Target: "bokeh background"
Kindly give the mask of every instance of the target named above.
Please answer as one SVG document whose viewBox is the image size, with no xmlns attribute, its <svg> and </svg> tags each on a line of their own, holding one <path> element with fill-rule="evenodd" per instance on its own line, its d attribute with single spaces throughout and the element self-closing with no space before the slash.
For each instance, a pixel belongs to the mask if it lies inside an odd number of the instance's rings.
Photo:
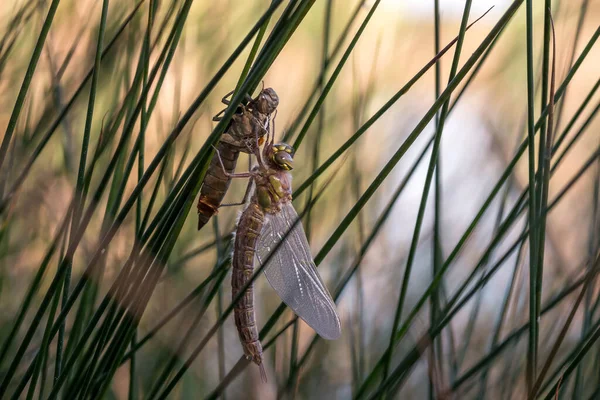
<svg viewBox="0 0 600 400">
<path fill-rule="evenodd" d="M 379 362 L 388 347 L 415 232 L 431 151 L 412 169 L 436 130 L 434 117 L 349 225 L 343 220 L 436 100 L 436 78 L 446 88 L 455 46 L 440 59 L 438 72 L 432 67 L 340 157 L 293 204 L 303 211 L 310 193 L 324 192 L 303 222 L 315 256 L 339 226 L 346 228 L 320 264 L 319 270 L 332 293 L 341 291 L 337 302 L 344 332 L 338 341 L 315 340 L 315 333 L 301 321 L 285 330 L 264 354 L 269 383 L 261 383 L 256 366 L 239 361 L 243 353 L 230 315 L 214 334 L 210 330 L 231 301 L 230 273 L 212 288 L 213 274 L 228 255 L 226 246 L 241 207 L 222 209 L 215 220 L 198 233 L 193 205 L 141 316 L 135 332 L 137 339 L 152 335 L 136 352 L 133 374 L 128 360 L 109 374 L 103 398 L 151 398 L 154 387 L 165 387 L 183 365 L 187 369 L 167 396 L 180 400 L 208 397 L 227 375 L 223 398 L 348 398 L 381 395 Z M 418 357 L 385 388 L 393 398 L 524 398 L 527 394 L 527 355 L 530 290 L 530 242 L 515 246 L 528 224 L 527 210 L 510 220 L 502 234 L 497 233 L 529 183 L 527 151 L 519 160 L 458 253 L 453 252 L 528 134 L 526 5 L 522 3 L 462 93 L 466 78 L 452 96 L 452 109 L 445 120 L 438 164 L 419 232 L 400 323 L 412 318 L 390 360 L 390 371 L 397 371 L 416 350 Z M 0 360 L 0 379 L 6 379 L 12 360 L 18 360 L 5 394 L 14 393 L 40 349 L 45 350 L 44 378 L 31 395 L 45 398 L 51 394 L 59 341 L 63 339 L 67 357 L 82 333 L 70 334 L 80 318 L 84 327 L 119 274 L 136 243 L 136 210 L 131 210 L 103 255 L 101 276 L 92 276 L 91 309 L 77 306 L 68 314 L 63 335 L 43 346 L 47 313 L 20 357 L 17 353 L 58 269 L 68 241 L 61 238 L 18 329 L 11 333 L 35 276 L 68 211 L 76 186 L 90 87 L 85 85 L 31 166 L 18 190 L 10 191 L 46 133 L 94 64 L 103 1 L 60 0 L 0 171 L 3 205 L 0 216 L 0 337 L 6 349 Z M 551 360 L 536 397 L 550 395 L 558 382 L 563 398 L 592 398 L 600 387 L 599 348 L 592 340 L 598 321 L 596 275 L 584 275 L 595 267 L 598 251 L 599 128 L 597 83 L 600 49 L 594 43 L 600 20 L 600 4 L 594 1 L 551 1 L 556 33 L 555 78 L 558 89 L 587 45 L 591 46 L 554 108 L 554 135 L 567 134 L 551 160 L 561 159 L 549 183 L 549 202 L 562 195 L 547 216 L 540 304 L 549 307 L 539 321 L 538 377 L 546 361 Z M 264 76 L 264 86 L 274 88 L 281 99 L 275 121 L 277 136 L 293 142 L 304 122 L 303 106 L 313 107 L 323 70 L 325 83 L 375 2 L 376 10 L 295 153 L 294 186 L 298 187 L 435 56 L 436 34 L 441 48 L 458 35 L 465 4 L 462 0 L 431 1 L 387 0 L 379 2 L 316 1 Z M 270 2 L 225 0 L 216 2 L 194 1 L 144 133 L 144 158 L 123 185 L 126 200 L 136 186 L 138 166 L 146 169 L 182 116 L 268 6 Z M 6 129 L 51 1 L 9 0 L 0 3 L 0 132 Z M 143 2 L 100 65 L 87 166 L 107 134 L 134 78 L 146 32 L 149 4 Z M 224 107 L 219 99 L 236 86 L 249 52 L 247 48 L 185 125 L 163 164 L 143 192 L 143 211 L 158 186 L 153 216 L 217 124 L 211 118 Z M 72 260 L 71 291 L 96 252 L 99 239 L 112 219 L 108 189 L 121 183 L 115 174 L 98 203 Z M 494 8 L 465 33 L 459 69 L 509 8 L 511 1 L 473 1 L 469 22 Z M 544 51 L 544 1 L 533 2 L 533 61 L 536 121 L 540 114 Z M 259 330 L 281 303 L 262 276 L 255 283 L 255 301 Z M 109 1 L 104 44 L 108 43 L 136 4 L 129 0 Z M 407 176 L 411 176 L 349 281 L 344 282 L 385 207 Z M 94 168 L 86 206 L 108 165 L 125 124 L 121 123 Z M 164 20 L 168 30 L 183 1 L 157 1 L 153 41 Z M 453 257 L 438 289 L 415 315 L 410 314 L 430 285 L 434 273 L 452 253 Z M 234 202 L 242 198 L 246 183 L 234 181 L 225 201 Z M 457 292 L 462 299 L 473 287 L 474 293 L 451 314 L 444 308 Z M 211 338 L 190 365 L 183 364 L 207 333 Z M 159 59 L 166 33 L 149 56 L 150 66 Z M 430 331 L 446 314 L 451 321 L 433 338 Z M 267 339 L 294 317 L 286 310 Z M 589 346 L 570 372 L 569 367 L 584 344 Z M 340 41 L 341 48 L 324 66 L 323 51 L 330 55 Z M 74 385 L 82 377 L 73 371 L 64 386 Z M 267 34 L 281 15 L 282 7 L 274 13 Z M 117 171 L 125 168 L 127 156 L 118 157 Z M 242 155 L 237 170 L 245 170 L 248 158 Z M 133 153 L 134 138 L 126 144 L 125 154 Z M 156 328 L 175 309 L 178 315 Z M 97 352 L 108 355 L 111 346 Z M 66 388 L 57 396 L 68 398 Z M 190 343 L 179 345 L 187 334 Z M 137 121 L 133 138 L 141 130 Z"/>
</svg>

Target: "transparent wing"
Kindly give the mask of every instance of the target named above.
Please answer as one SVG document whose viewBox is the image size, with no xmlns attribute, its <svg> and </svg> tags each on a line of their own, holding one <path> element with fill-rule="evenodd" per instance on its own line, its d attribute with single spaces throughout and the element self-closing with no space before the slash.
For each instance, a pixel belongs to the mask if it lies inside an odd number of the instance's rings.
<svg viewBox="0 0 600 400">
<path fill-rule="evenodd" d="M 341 335 L 341 329 L 340 320 L 337 314 L 335 304 L 329 292 L 323 283 L 318 273 L 310 252 L 310 248 L 301 223 L 297 223 L 265 267 L 264 272 L 269 282 L 281 298 L 290 308 L 322 337 L 329 340 L 336 339 Z M 261 265 L 269 254 L 292 227 L 298 216 L 290 202 L 283 204 L 281 212 L 274 214 L 267 214 L 259 240 L 256 253 Z"/>
</svg>

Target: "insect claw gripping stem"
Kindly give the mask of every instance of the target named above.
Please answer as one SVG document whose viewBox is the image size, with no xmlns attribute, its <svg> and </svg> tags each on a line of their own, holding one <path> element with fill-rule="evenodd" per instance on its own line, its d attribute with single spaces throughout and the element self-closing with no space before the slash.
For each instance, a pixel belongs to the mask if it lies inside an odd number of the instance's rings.
<svg viewBox="0 0 600 400">
<path fill-rule="evenodd" d="M 214 145 L 212 146 L 215 151 L 217 157 L 222 168 L 223 172 L 227 177 L 234 178 L 251 178 L 253 174 L 251 172 L 243 173 L 236 173 L 232 174 L 228 172 L 227 172 L 220 154 L 220 152 Z"/>
<path fill-rule="evenodd" d="M 226 105 L 228 105 L 230 104 L 230 100 L 228 100 L 228 96 L 229 98 L 234 92 L 234 90 L 233 90 L 229 92 L 224 96 L 222 97 L 221 102 Z"/>
<path fill-rule="evenodd" d="M 261 169 L 266 169 L 266 167 L 260 150 L 259 141 L 258 131 L 256 131 L 255 134 L 255 142 L 254 153 L 257 159 L 257 161 Z"/>
<path fill-rule="evenodd" d="M 221 115 L 223 115 L 225 113 L 226 109 L 224 109 L 219 112 L 219 113 L 214 116 L 212 120 L 216 122 L 221 121 L 222 119 Z"/>
<path fill-rule="evenodd" d="M 213 145 L 212 146 L 218 159 L 224 174 L 229 177 L 232 175 L 227 171 L 227 170 L 224 165 L 219 149 Z"/>
<path fill-rule="evenodd" d="M 223 207 L 238 206 L 246 204 L 249 198 L 251 193 L 251 189 L 253 182 L 254 176 L 250 176 L 247 187 L 243 198 L 241 202 L 237 203 L 231 203 L 221 204 L 220 207 Z"/>
</svg>

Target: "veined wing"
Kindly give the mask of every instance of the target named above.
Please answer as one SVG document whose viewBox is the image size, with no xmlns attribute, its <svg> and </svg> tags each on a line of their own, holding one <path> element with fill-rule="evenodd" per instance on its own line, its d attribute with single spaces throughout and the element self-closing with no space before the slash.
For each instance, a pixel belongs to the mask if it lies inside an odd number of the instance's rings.
<svg viewBox="0 0 600 400">
<path fill-rule="evenodd" d="M 299 217 L 290 202 L 283 204 L 281 212 L 274 214 L 266 214 L 264 223 L 257 247 L 257 257 L 262 264 L 270 253 L 285 236 L 285 242 L 278 247 L 276 252 L 270 259 L 264 270 L 269 282 L 281 298 L 290 308 L 322 337 L 329 340 L 337 339 L 341 333 L 340 319 L 337 314 L 335 304 L 330 294 L 319 275 L 312 257 L 307 239 L 300 222 L 294 224 Z M 284 236 L 294 226 L 289 235 Z"/>
</svg>

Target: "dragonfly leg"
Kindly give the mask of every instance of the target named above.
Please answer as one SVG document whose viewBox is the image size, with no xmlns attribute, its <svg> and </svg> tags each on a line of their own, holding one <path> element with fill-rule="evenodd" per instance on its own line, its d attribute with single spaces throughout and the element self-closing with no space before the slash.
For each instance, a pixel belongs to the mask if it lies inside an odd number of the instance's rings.
<svg viewBox="0 0 600 400">
<path fill-rule="evenodd" d="M 264 161 L 262 157 L 262 154 L 260 150 L 259 139 L 259 135 L 258 130 L 255 130 L 255 142 L 254 155 L 256 156 L 258 164 L 261 169 L 266 169 L 266 167 Z"/>
<path fill-rule="evenodd" d="M 276 120 L 278 110 L 275 110 L 273 116 L 269 115 L 265 124 L 265 128 L 267 132 L 267 139 L 266 141 L 268 146 L 272 146 L 274 144 L 275 128 L 275 118 Z M 271 137 L 269 141 L 269 138 L 269 134 L 271 134 Z"/>
<path fill-rule="evenodd" d="M 228 99 L 234 92 L 234 90 L 233 90 L 229 92 L 221 99 L 222 104 L 228 105 L 230 104 L 230 100 Z"/>
<path fill-rule="evenodd" d="M 223 117 L 221 116 L 225 113 L 226 109 L 222 109 L 218 114 L 214 116 L 212 120 L 216 122 L 221 121 Z"/>
<path fill-rule="evenodd" d="M 221 100 L 222 103 L 226 105 L 229 105 L 231 102 L 232 101 L 228 98 L 231 97 L 234 92 L 234 90 L 232 90 L 224 96 Z M 252 99 L 247 93 L 244 97 L 243 101 L 244 103 L 245 104 L 246 104 L 253 100 Z"/>
<path fill-rule="evenodd" d="M 215 151 L 224 174 L 228 177 L 233 178 L 250 178 L 254 175 L 253 174 L 252 172 L 240 173 L 231 173 L 227 172 L 220 154 L 220 152 L 217 148 L 213 146 L 213 148 Z"/>
<path fill-rule="evenodd" d="M 220 207 L 238 206 L 246 204 L 250 195 L 253 182 L 252 176 L 249 180 L 244 196 L 241 202 L 237 203 L 231 203 L 221 204 Z"/>
</svg>

